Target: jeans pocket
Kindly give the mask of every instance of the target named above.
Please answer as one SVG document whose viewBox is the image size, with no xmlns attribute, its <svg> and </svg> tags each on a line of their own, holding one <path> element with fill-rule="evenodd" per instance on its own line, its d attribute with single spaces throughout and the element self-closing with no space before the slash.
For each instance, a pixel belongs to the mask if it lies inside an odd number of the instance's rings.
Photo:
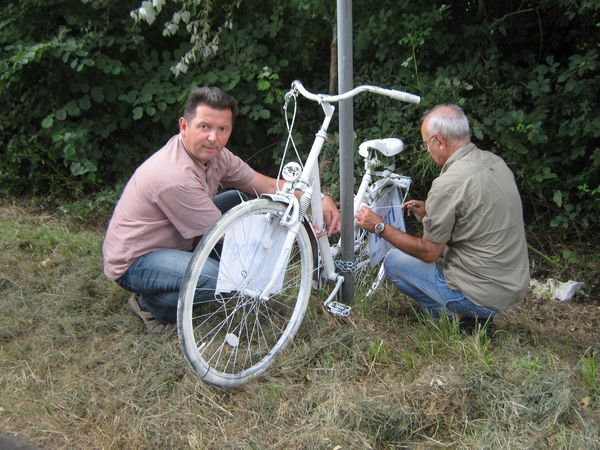
<svg viewBox="0 0 600 450">
<path fill-rule="evenodd" d="M 459 302 L 465 299 L 464 295 L 460 292 L 450 287 L 447 283 L 444 275 L 440 266 L 436 264 L 435 275 L 434 273 L 435 280 L 439 294 L 445 304 L 452 302 Z"/>
<path fill-rule="evenodd" d="M 434 272 L 436 281 L 440 284 L 446 285 L 445 277 L 441 268 L 441 266 L 436 264 L 435 270 Z"/>
</svg>

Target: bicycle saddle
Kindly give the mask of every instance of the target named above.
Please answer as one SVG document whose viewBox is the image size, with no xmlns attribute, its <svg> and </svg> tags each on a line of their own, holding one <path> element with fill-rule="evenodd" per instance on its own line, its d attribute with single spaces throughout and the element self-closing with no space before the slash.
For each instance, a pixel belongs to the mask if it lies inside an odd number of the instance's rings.
<svg viewBox="0 0 600 450">
<path fill-rule="evenodd" d="M 400 153 L 404 150 L 404 145 L 401 139 L 395 138 L 385 138 L 381 139 L 377 139 L 366 141 L 360 144 L 359 149 L 359 154 L 366 158 L 368 154 L 369 149 L 374 149 L 378 151 L 382 154 L 386 156 L 392 156 L 396 155 Z"/>
</svg>

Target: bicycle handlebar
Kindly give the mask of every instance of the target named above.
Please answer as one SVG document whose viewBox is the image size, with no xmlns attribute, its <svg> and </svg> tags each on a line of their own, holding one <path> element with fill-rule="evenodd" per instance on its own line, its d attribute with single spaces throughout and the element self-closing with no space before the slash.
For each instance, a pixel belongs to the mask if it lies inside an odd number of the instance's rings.
<svg viewBox="0 0 600 450">
<path fill-rule="evenodd" d="M 292 84 L 292 89 L 298 92 L 307 99 L 320 102 L 332 103 L 351 98 L 362 92 L 366 91 L 385 96 L 401 101 L 409 103 L 419 104 L 421 99 L 419 96 L 405 92 L 391 89 L 387 89 L 370 85 L 364 85 L 358 86 L 342 94 L 334 95 L 315 94 L 310 92 L 305 89 L 301 81 L 295 80 Z"/>
</svg>

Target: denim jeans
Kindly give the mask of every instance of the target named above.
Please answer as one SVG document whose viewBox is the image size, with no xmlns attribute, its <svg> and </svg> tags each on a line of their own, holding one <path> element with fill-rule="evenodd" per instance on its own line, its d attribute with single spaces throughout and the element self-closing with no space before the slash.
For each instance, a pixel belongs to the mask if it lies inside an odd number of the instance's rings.
<svg viewBox="0 0 600 450">
<path fill-rule="evenodd" d="M 149 310 L 158 321 L 172 323 L 177 321 L 177 306 L 180 286 L 192 255 L 192 251 L 187 251 L 172 249 L 162 249 L 153 251 L 139 257 L 131 264 L 126 273 L 117 280 L 118 284 L 127 290 L 141 295 L 141 305 Z M 198 285 L 198 291 L 203 293 L 197 295 L 196 302 L 207 301 L 213 295 L 211 289 L 216 288 L 216 279 L 218 272 L 218 261 L 210 259 L 199 278 Z M 243 194 L 236 191 L 227 191 L 214 196 L 213 201 L 223 214 L 242 201 Z"/>
<path fill-rule="evenodd" d="M 434 263 L 426 263 L 397 249 L 393 249 L 388 252 L 384 261 L 384 265 L 387 276 L 402 292 L 415 300 L 422 308 L 430 313 L 434 318 L 438 318 L 443 310 L 449 315 L 455 314 L 468 317 L 486 318 L 494 316 L 498 311 L 494 309 L 477 305 L 472 302 L 461 293 L 449 287 L 446 282 L 440 266 Z"/>
</svg>

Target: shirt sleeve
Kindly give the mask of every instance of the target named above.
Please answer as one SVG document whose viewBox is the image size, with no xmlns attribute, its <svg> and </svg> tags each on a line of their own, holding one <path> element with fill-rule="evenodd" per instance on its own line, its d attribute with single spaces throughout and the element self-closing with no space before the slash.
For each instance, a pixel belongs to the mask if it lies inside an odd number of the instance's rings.
<svg viewBox="0 0 600 450">
<path fill-rule="evenodd" d="M 223 149 L 223 159 L 226 169 L 221 180 L 221 184 L 225 187 L 236 187 L 249 183 L 254 177 L 256 172 L 244 161 L 227 149 Z"/>
<path fill-rule="evenodd" d="M 205 234 L 208 230 L 222 215 L 220 211 L 215 205 L 206 191 L 196 186 L 192 187 L 187 185 L 177 185 L 164 190 L 158 194 L 155 201 L 158 206 L 173 225 L 185 239 L 190 239 Z"/>
<path fill-rule="evenodd" d="M 452 186 L 442 185 L 435 180 L 428 194 L 425 205 L 426 209 L 426 214 L 423 220 L 423 234 L 426 239 L 439 244 L 445 244 L 449 242 L 451 238 L 456 219 L 456 198 Z"/>
</svg>

